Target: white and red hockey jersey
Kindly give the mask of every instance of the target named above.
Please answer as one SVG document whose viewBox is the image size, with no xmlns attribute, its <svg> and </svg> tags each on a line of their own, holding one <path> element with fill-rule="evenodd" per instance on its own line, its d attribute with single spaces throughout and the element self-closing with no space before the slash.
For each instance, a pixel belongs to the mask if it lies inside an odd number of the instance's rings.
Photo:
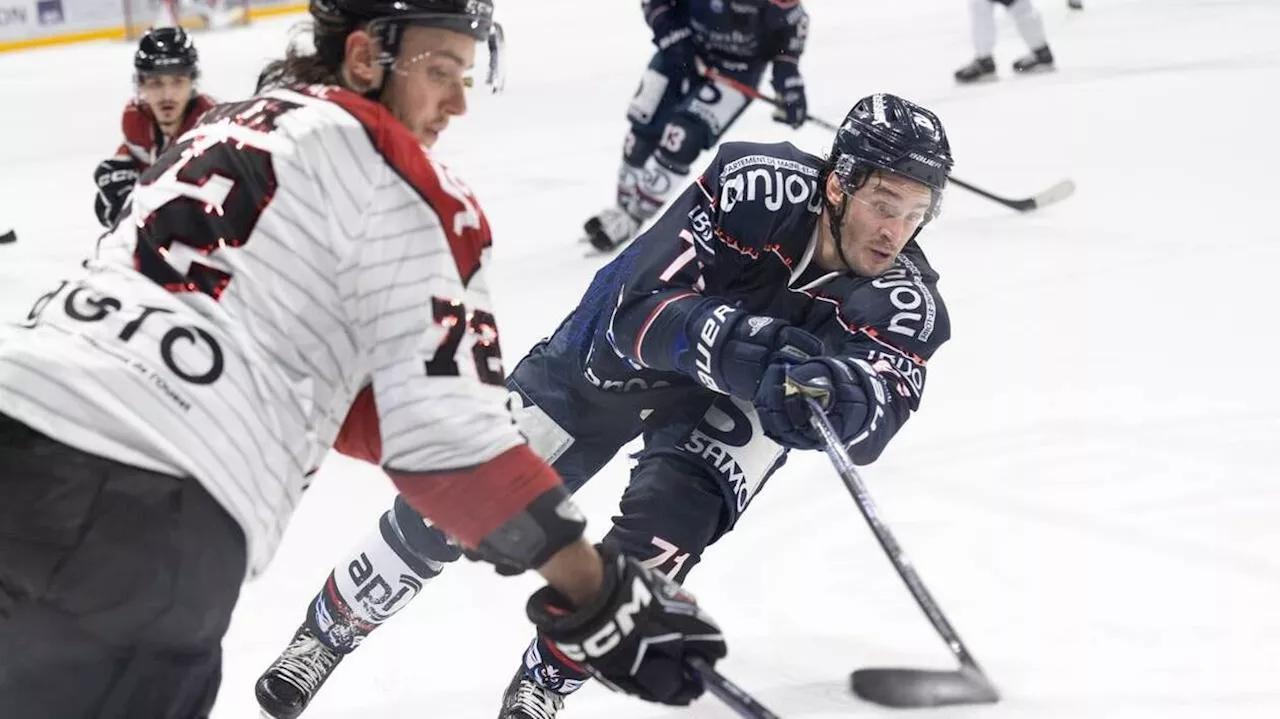
<svg viewBox="0 0 1280 719">
<path fill-rule="evenodd" d="M 204 113 L 216 105 L 216 101 L 208 95 L 198 94 L 193 97 L 184 110 L 182 121 L 172 137 L 166 137 L 158 124 L 149 106 L 139 98 L 134 98 L 124 108 L 121 120 L 123 139 L 115 154 L 117 159 L 132 159 L 137 163 L 139 171 L 147 169 L 168 146 L 197 123 Z"/>
<path fill-rule="evenodd" d="M 483 274 L 490 227 L 472 193 L 433 159 L 383 106 L 336 87 L 312 86 L 270 91 L 249 101 L 216 107 L 143 175 L 134 191 L 131 215 L 101 241 L 97 259 L 38 299 L 24 324 L 0 343 L 0 411 L 66 444 L 132 465 L 199 479 L 244 528 L 254 571 L 267 564 L 310 476 L 334 442 L 350 410 L 357 434 L 372 432 L 382 464 L 399 477 L 471 467 L 525 448 L 507 407 L 497 328 Z M 372 393 L 351 409 L 357 395 L 370 386 Z"/>
</svg>

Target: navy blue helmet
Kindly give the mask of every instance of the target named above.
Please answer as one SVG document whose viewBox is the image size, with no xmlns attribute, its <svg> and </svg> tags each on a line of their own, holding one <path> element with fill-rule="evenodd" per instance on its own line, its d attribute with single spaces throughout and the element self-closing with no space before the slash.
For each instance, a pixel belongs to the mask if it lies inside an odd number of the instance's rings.
<svg viewBox="0 0 1280 719">
<path fill-rule="evenodd" d="M 836 135 L 830 158 L 835 172 L 846 192 L 852 193 L 861 186 L 873 171 L 883 171 L 919 182 L 932 190 L 932 201 L 926 223 L 937 215 L 943 191 L 953 164 L 949 143 L 941 121 L 933 112 L 900 97 L 885 93 L 879 93 L 860 99 L 849 113 Z"/>
</svg>

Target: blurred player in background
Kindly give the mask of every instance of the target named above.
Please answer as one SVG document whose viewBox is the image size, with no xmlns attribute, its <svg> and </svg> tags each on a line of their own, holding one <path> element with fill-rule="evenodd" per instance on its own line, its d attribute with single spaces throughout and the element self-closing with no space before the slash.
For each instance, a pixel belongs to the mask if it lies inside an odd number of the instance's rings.
<svg viewBox="0 0 1280 719">
<path fill-rule="evenodd" d="M 766 67 L 772 65 L 772 84 L 777 97 L 786 105 L 773 116 L 779 121 L 796 128 L 805 122 L 807 111 L 806 90 L 798 67 L 808 34 L 808 15 L 799 0 L 642 0 L 643 11 L 657 48 L 626 113 L 631 126 L 625 139 L 614 204 L 584 223 L 587 240 L 600 251 L 608 250 L 634 238 L 639 228 L 677 194 L 688 178 L 691 166 L 704 151 L 718 142 L 752 101 L 743 92 L 714 82 L 703 75 L 708 67 L 752 87 L 759 85 Z"/>
<path fill-rule="evenodd" d="M 134 59 L 136 97 L 126 105 L 122 118 L 123 141 L 114 156 L 100 163 L 93 172 L 96 186 L 95 212 L 102 226 L 112 227 L 134 188 L 139 175 L 153 164 L 162 152 L 172 145 L 178 137 L 195 125 L 202 114 L 217 103 L 213 98 L 197 92 L 199 73 L 198 53 L 188 34 L 180 27 L 164 27 L 151 30 L 141 38 Z"/>
<path fill-rule="evenodd" d="M 161 19 L 157 24 L 178 24 L 183 18 L 198 17 L 205 28 L 222 28 L 246 21 L 248 16 L 247 3 L 233 3 L 229 6 L 225 0 L 162 0 Z"/>
<path fill-rule="evenodd" d="M 955 81 L 965 84 L 996 79 L 996 67 L 993 57 L 996 37 L 994 4 L 1004 5 L 1012 17 L 1019 33 L 1031 52 L 1015 61 L 1011 68 L 1018 73 L 1029 73 L 1055 70 L 1054 56 L 1048 44 L 1042 18 L 1031 0 L 970 0 L 971 27 L 975 51 L 975 59 L 955 72 Z"/>
</svg>

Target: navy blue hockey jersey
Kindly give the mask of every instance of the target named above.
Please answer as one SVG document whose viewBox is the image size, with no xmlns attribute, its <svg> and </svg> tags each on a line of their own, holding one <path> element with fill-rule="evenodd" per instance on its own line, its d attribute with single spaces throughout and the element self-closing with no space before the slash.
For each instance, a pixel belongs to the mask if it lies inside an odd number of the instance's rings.
<svg viewBox="0 0 1280 719">
<path fill-rule="evenodd" d="M 691 377 L 672 370 L 675 355 L 689 350 L 689 311 L 706 297 L 717 297 L 753 313 L 784 319 L 823 338 L 828 353 L 865 359 L 876 368 L 888 395 L 871 434 L 852 448 L 858 462 L 873 460 L 920 403 L 929 358 L 950 336 L 949 316 L 936 287 L 938 278 L 916 241 L 908 242 L 891 269 L 875 278 L 822 270 L 813 263 L 822 207 L 821 184 L 824 161 L 789 144 L 725 143 L 702 175 L 672 204 L 658 221 L 596 275 L 580 304 L 557 333 L 557 340 L 572 345 L 555 349 L 575 356 L 586 391 L 629 394 L 684 387 L 707 391 Z"/>
<path fill-rule="evenodd" d="M 713 64 L 732 69 L 746 63 L 768 62 L 781 55 L 795 59 L 803 53 L 808 31 L 808 16 L 799 0 L 642 0 L 645 15 L 650 27 L 663 18 L 691 28 L 701 55 Z"/>
</svg>

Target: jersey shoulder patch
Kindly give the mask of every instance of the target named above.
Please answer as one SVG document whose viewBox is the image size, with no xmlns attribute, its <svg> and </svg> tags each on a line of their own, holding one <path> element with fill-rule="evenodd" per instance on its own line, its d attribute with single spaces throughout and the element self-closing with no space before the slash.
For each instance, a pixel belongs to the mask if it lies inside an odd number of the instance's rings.
<svg viewBox="0 0 1280 719">
<path fill-rule="evenodd" d="M 929 263 L 923 252 L 913 239 L 902 251 L 891 268 L 870 280 L 868 318 L 886 340 L 907 348 L 927 358 L 951 337 L 949 313 L 937 288 L 939 277 Z"/>
<path fill-rule="evenodd" d="M 821 159 L 803 152 L 789 143 L 768 144 L 743 142 L 724 143 L 712 165 L 718 175 L 713 179 L 719 186 L 718 203 L 723 212 L 729 213 L 741 205 L 755 207 L 771 212 L 778 212 L 783 209 L 803 207 L 808 213 L 819 214 L 823 205 L 820 185 L 823 163 Z"/>
<path fill-rule="evenodd" d="M 814 290 L 804 291 L 818 300 L 804 328 L 821 336 L 829 347 L 838 347 L 849 339 L 868 338 L 892 356 L 903 358 L 911 364 L 924 367 L 933 355 L 952 336 L 949 313 L 937 287 L 938 276 L 913 240 L 904 249 L 892 267 L 875 277 L 863 277 L 845 274 Z"/>
<path fill-rule="evenodd" d="M 467 284 L 479 269 L 483 250 L 491 245 L 491 231 L 488 221 L 473 193 L 444 166 L 434 161 L 415 136 L 382 105 L 350 91 L 330 86 L 311 86 L 303 89 L 304 93 L 334 103 L 360 122 L 373 145 L 391 167 L 439 216 L 462 281 Z"/>
</svg>

